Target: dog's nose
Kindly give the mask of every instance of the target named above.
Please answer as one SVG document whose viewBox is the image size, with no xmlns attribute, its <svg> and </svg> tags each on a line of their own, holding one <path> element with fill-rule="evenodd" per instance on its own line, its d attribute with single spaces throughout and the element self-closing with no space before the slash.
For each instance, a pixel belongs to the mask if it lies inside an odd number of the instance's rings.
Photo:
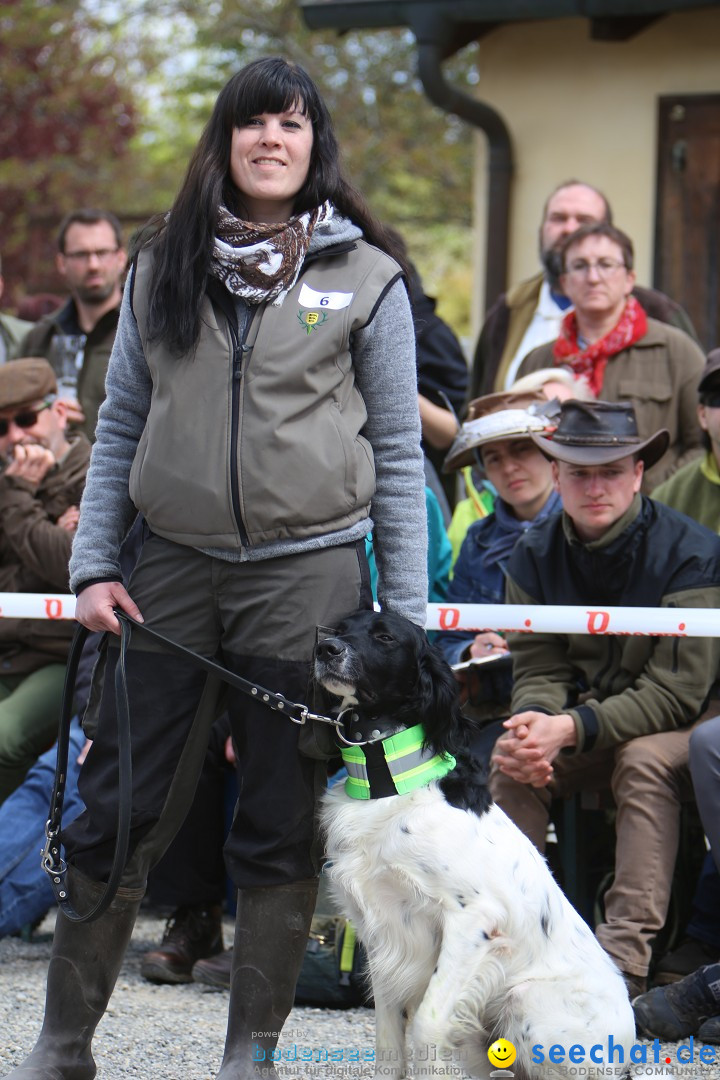
<svg viewBox="0 0 720 1080">
<path fill-rule="evenodd" d="M 316 650 L 317 659 L 328 660 L 342 655 L 345 650 L 344 643 L 335 638 L 326 638 L 318 643 Z"/>
</svg>

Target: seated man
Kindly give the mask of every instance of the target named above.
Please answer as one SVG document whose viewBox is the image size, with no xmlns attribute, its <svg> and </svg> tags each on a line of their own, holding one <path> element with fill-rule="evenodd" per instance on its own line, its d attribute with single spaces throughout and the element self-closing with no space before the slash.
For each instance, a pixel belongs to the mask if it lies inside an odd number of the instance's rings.
<svg viewBox="0 0 720 1080">
<path fill-rule="evenodd" d="M 557 340 L 532 350 L 519 367 L 519 375 L 554 365 L 566 365 L 599 398 L 606 401 L 627 401 L 633 405 L 640 434 L 645 438 L 661 427 L 667 428 L 670 436 L 665 452 L 643 478 L 643 490 L 647 492 L 701 452 L 702 436 L 696 413 L 696 388 L 705 360 L 699 347 L 686 333 L 649 317 L 632 294 L 635 281 L 632 241 L 625 233 L 607 224 L 597 223 L 583 225 L 563 242 L 560 252 L 563 261 L 562 288 L 575 307 L 564 317 Z"/>
<path fill-rule="evenodd" d="M 57 387 L 54 371 L 43 358 L 25 358 L 0 367 L 0 437 L 4 442 L 7 465 L 0 475 L 0 591 L 68 593 L 68 562 L 90 455 L 90 443 L 80 432 L 68 434 L 66 407 L 55 398 Z M 74 630 L 72 620 L 42 621 L 0 618 L 0 803 L 19 785 L 38 756 L 50 746 L 56 733 L 67 655 Z"/>
<path fill-rule="evenodd" d="M 623 971 L 632 997 L 645 990 L 653 938 L 665 924 L 678 842 L 680 803 L 693 797 L 687 763 L 691 726 L 704 715 L 720 659 L 720 640 L 658 636 L 516 633 L 508 636 L 513 661 L 512 713 L 494 750 L 490 790 L 498 803 L 542 851 L 552 796 L 611 787 L 617 808 L 615 881 L 605 898 L 605 920 L 597 929 L 597 938 Z M 576 606 L 601 610 L 609 606 L 668 607 L 717 607 L 720 601 L 720 539 L 702 526 L 640 494 L 644 468 L 658 460 L 669 444 L 666 430 L 641 439 L 629 403 L 564 401 L 558 427 L 550 438 L 533 435 L 533 441 L 551 458 L 554 481 L 565 511 L 537 524 L 518 541 L 508 564 L 507 603 Z"/>
</svg>

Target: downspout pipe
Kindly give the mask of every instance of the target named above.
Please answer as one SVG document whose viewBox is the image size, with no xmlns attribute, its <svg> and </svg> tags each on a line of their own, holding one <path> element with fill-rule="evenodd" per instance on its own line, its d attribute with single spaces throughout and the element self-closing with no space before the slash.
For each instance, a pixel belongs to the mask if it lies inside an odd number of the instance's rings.
<svg viewBox="0 0 720 1080">
<path fill-rule="evenodd" d="M 428 98 L 443 110 L 454 114 L 485 133 L 488 141 L 488 186 L 486 267 L 485 280 L 485 313 L 507 287 L 509 235 L 510 189 L 514 166 L 510 134 L 504 121 L 495 109 L 454 87 L 445 80 L 442 68 L 442 34 L 427 35 L 419 28 L 413 27 L 418 47 L 418 74 Z"/>
</svg>

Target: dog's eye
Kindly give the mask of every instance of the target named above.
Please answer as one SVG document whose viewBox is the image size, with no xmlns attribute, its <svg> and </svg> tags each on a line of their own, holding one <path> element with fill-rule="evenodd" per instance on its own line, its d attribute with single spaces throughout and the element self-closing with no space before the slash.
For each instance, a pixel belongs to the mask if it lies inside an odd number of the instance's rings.
<svg viewBox="0 0 720 1080">
<path fill-rule="evenodd" d="M 384 632 L 380 632 L 375 635 L 375 639 L 381 642 L 386 643 L 393 643 L 394 639 L 392 635 L 388 633 Z"/>
</svg>

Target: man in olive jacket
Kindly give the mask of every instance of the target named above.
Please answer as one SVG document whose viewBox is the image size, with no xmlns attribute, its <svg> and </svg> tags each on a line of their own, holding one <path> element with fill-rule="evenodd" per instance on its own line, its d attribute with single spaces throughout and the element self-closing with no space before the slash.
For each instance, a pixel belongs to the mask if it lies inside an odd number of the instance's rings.
<svg viewBox="0 0 720 1080">
<path fill-rule="evenodd" d="M 60 309 L 46 316 L 30 329 L 16 355 L 45 357 L 54 364 L 59 364 L 53 345 L 60 339 L 74 338 L 81 348 L 75 361 L 78 366 L 76 390 L 72 397 L 66 396 L 69 421 L 79 427 L 89 439 L 94 439 L 98 410 L 105 397 L 105 378 L 117 328 L 126 258 L 120 221 L 110 211 L 82 208 L 66 214 L 58 230 L 57 268 L 71 295 Z"/>
<path fill-rule="evenodd" d="M 513 659 L 512 715 L 494 749 L 491 789 L 498 803 L 542 851 L 552 797 L 610 787 L 617 807 L 615 880 L 605 899 L 605 920 L 597 929 L 597 937 L 622 970 L 631 995 L 644 991 L 653 939 L 665 922 L 678 843 L 680 802 L 693 799 L 688 767 L 690 727 L 704 716 L 720 661 L 720 639 L 613 635 L 596 631 L 592 634 L 513 634 L 508 637 Z M 559 426 L 550 438 L 531 437 L 553 462 L 553 477 L 565 510 L 532 528 L 518 542 L 508 565 L 507 603 L 576 606 L 600 612 L 611 606 L 714 608 L 720 606 L 720 539 L 707 529 L 640 494 L 644 467 L 650 467 L 668 447 L 667 430 L 640 438 L 631 404 L 569 401 L 563 404 Z"/>
<path fill-rule="evenodd" d="M 0 436 L 6 457 L 0 477 L 0 592 L 69 592 L 68 561 L 90 454 L 90 443 L 80 432 L 67 434 L 67 415 L 63 403 L 55 398 L 57 387 L 54 371 L 43 358 L 24 358 L 0 367 Z M 70 620 L 34 620 L 0 617 L 0 803 L 18 786 L 37 757 L 51 745 L 57 726 L 66 659 L 74 627 Z"/>
</svg>

